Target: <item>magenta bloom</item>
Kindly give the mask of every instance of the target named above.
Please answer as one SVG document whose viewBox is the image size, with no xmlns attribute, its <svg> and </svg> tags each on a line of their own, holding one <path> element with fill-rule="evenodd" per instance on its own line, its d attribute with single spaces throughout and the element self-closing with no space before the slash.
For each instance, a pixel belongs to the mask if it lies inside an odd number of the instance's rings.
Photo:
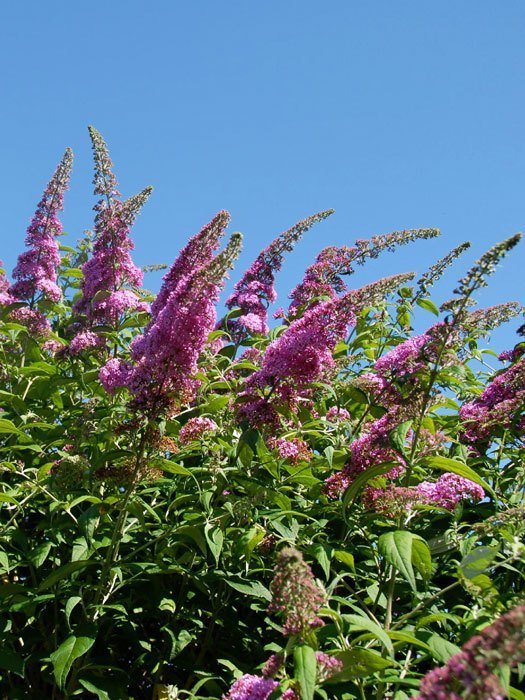
<svg viewBox="0 0 525 700">
<path fill-rule="evenodd" d="M 0 269 L 0 301 L 0 305 L 8 305 L 15 302 L 16 300 L 11 294 L 10 288 L 10 284 L 5 274 L 4 270 Z M 0 268 L 3 266 L 3 262 L 0 260 Z"/>
<path fill-rule="evenodd" d="M 75 312 L 86 316 L 89 325 L 106 325 L 115 326 L 126 311 L 140 311 L 148 309 L 130 287 L 140 287 L 143 278 L 142 271 L 133 263 L 130 253 L 134 246 L 129 236 L 130 230 L 141 208 L 153 190 L 149 187 L 123 203 L 118 198 L 117 182 L 111 170 L 112 165 L 106 145 L 102 137 L 96 129 L 90 127 L 95 163 L 94 192 L 101 197 L 94 208 L 97 213 L 95 219 L 95 240 L 92 257 L 83 265 L 82 295 L 73 308 Z"/>
<path fill-rule="evenodd" d="M 20 255 L 13 273 L 14 282 L 9 293 L 16 299 L 27 301 L 32 307 L 35 301 L 44 299 L 55 302 L 61 298 L 61 291 L 57 284 L 57 271 L 60 264 L 59 246 L 56 239 L 62 233 L 62 226 L 58 216 L 63 207 L 63 198 L 69 182 L 73 159 L 72 149 L 67 149 L 45 190 L 27 230 L 26 243 L 29 249 Z"/>
<path fill-rule="evenodd" d="M 306 231 L 319 221 L 323 220 L 333 213 L 333 210 L 327 210 L 306 218 L 278 236 L 270 245 L 261 252 L 237 284 L 233 293 L 227 300 L 226 305 L 229 309 L 237 307 L 243 312 L 238 318 L 233 319 L 228 322 L 228 329 L 236 334 L 251 333 L 264 334 L 268 333 L 267 316 L 268 305 L 276 300 L 277 296 L 274 286 L 275 273 L 281 269 L 284 258 L 284 253 L 292 250 L 295 244 Z"/>
<path fill-rule="evenodd" d="M 261 368 L 247 379 L 245 396 L 249 399 L 239 406 L 239 416 L 256 425 L 275 421 L 275 404 L 294 405 L 297 399 L 310 396 L 313 382 L 323 379 L 335 366 L 332 354 L 334 346 L 347 332 L 348 326 L 355 321 L 355 314 L 367 304 L 373 303 L 373 299 L 387 294 L 411 275 L 399 275 L 384 279 L 359 289 L 348 292 L 342 297 L 330 300 L 308 309 L 305 314 L 290 325 L 287 330 L 268 346 L 261 362 Z M 265 394 L 261 397 L 257 392 Z"/>
<path fill-rule="evenodd" d="M 391 480 L 397 477 L 405 470 L 405 460 L 390 446 L 389 433 L 403 420 L 403 416 L 393 409 L 380 418 L 370 422 L 365 426 L 363 434 L 350 444 L 350 459 L 340 472 L 335 473 L 326 480 L 323 490 L 330 498 L 337 498 L 346 490 L 358 474 L 373 466 L 385 463 L 393 463 L 392 468 L 384 475 Z"/>
<path fill-rule="evenodd" d="M 223 234 L 230 220 L 230 214 L 223 210 L 216 214 L 214 218 L 192 237 L 181 251 L 168 272 L 163 278 L 163 284 L 151 308 L 152 318 L 155 319 L 166 303 L 170 294 L 176 290 L 178 285 L 187 281 L 200 268 L 212 261 L 214 251 L 218 248 L 220 238 Z"/>
<path fill-rule="evenodd" d="M 504 614 L 494 622 L 468 641 L 458 654 L 451 657 L 445 666 L 431 670 L 422 680 L 416 700 L 460 700 L 467 697 L 471 700 L 502 700 L 507 696 L 494 673 L 501 667 L 509 665 L 514 666 L 525 661 L 525 606 L 521 605 Z"/>
<path fill-rule="evenodd" d="M 215 421 L 207 417 L 198 416 L 190 419 L 188 421 L 181 429 L 179 433 L 179 442 L 183 444 L 187 444 L 199 439 L 206 433 L 215 431 L 218 427 Z"/>
<path fill-rule="evenodd" d="M 334 298 L 336 294 L 344 292 L 347 288 L 342 276 L 353 274 L 353 264 L 361 265 L 369 258 L 376 258 L 385 250 L 393 251 L 397 245 L 403 245 L 419 238 L 431 238 L 439 235 L 439 231 L 435 229 L 415 229 L 395 232 L 390 234 L 374 236 L 370 239 L 357 240 L 354 246 L 328 247 L 321 251 L 312 265 L 307 268 L 303 279 L 290 294 L 291 302 L 288 314 L 290 318 L 296 317 L 300 308 L 306 308 L 315 303 L 327 298 Z"/>
<path fill-rule="evenodd" d="M 483 488 L 470 480 L 453 473 L 445 473 L 434 483 L 425 481 L 420 483 L 416 488 L 417 493 L 421 496 L 423 502 L 445 508 L 452 511 L 459 502 L 470 498 L 476 501 L 482 500 L 485 496 Z"/>
<path fill-rule="evenodd" d="M 266 700 L 273 691 L 279 685 L 274 679 L 245 674 L 238 679 L 231 687 L 227 694 L 223 695 L 223 700 Z"/>
<path fill-rule="evenodd" d="M 195 377 L 198 360 L 216 320 L 216 311 L 215 307 L 226 272 L 240 252 L 242 236 L 234 233 L 226 249 L 207 265 L 197 270 L 193 276 L 182 283 L 169 295 L 164 306 L 142 334 L 132 344 L 132 365 L 118 360 L 110 360 L 100 372 L 100 380 L 110 394 L 118 387 L 127 387 L 133 395 L 136 406 L 149 413 L 156 415 L 168 409 L 176 397 L 180 401 L 190 400 L 199 384 Z"/>
<path fill-rule="evenodd" d="M 86 330 L 80 332 L 74 337 L 69 346 L 69 352 L 73 357 L 80 354 L 85 350 L 99 347 L 104 344 L 102 338 L 92 331 Z"/>
<path fill-rule="evenodd" d="M 467 443 L 488 442 L 497 429 L 509 428 L 513 423 L 517 423 L 519 431 L 525 428 L 525 422 L 523 418 L 523 412 L 525 405 L 525 358 L 521 357 L 516 363 L 497 375 L 477 399 L 462 405 L 459 414 L 465 426 L 463 437 Z"/>
</svg>

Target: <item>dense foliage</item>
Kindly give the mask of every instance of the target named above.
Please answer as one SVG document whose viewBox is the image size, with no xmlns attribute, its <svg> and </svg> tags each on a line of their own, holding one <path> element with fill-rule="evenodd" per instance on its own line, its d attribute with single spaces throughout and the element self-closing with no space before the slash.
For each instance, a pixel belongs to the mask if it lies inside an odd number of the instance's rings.
<svg viewBox="0 0 525 700">
<path fill-rule="evenodd" d="M 524 468 L 525 342 L 498 356 L 483 347 L 490 330 L 522 312 L 517 302 L 481 310 L 474 307 L 476 293 L 519 239 L 516 235 L 490 249 L 462 278 L 450 299 L 438 308 L 429 296 L 431 287 L 469 246 L 465 243 L 419 276 L 400 274 L 354 290 L 345 283 L 355 266 L 399 246 L 438 235 L 435 229 L 401 231 L 322 251 L 291 295 L 291 304 L 270 323 L 267 308 L 275 301 L 274 276 L 297 240 L 332 211 L 318 213 L 284 232 L 259 255 L 226 302 L 226 316 L 217 320 L 216 308 L 224 280 L 240 250 L 242 236 L 234 233 L 218 253 L 230 215 L 222 211 L 188 242 L 166 274 L 157 297 L 142 288 L 143 271 L 132 262 L 130 228 L 152 189 L 122 200 L 105 143 L 96 129 L 90 129 L 95 159 L 95 227 L 74 248 L 64 244 L 59 216 L 73 161 L 68 149 L 39 204 L 10 283 L 0 274 L 0 637 L 0 688 L 4 698 L 161 698 L 300 699 L 525 698 L 520 689 L 524 676 L 525 475 Z M 413 331 L 414 313 L 437 318 L 422 335 Z"/>
</svg>

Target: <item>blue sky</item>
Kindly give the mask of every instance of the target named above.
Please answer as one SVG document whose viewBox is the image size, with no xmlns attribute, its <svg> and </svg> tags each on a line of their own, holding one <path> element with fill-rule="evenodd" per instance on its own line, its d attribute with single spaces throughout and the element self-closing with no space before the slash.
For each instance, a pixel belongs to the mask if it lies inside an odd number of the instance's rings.
<svg viewBox="0 0 525 700">
<path fill-rule="evenodd" d="M 96 125 L 108 142 L 123 194 L 128 195 L 151 183 L 156 189 L 134 230 L 137 263 L 171 262 L 181 245 L 220 208 L 232 212 L 232 229 L 245 233 L 245 250 L 231 281 L 276 234 L 310 213 L 333 206 L 336 215 L 311 230 L 290 256 L 278 282 L 281 303 L 320 248 L 398 229 L 432 226 L 442 229 L 441 239 L 419 243 L 376 261 L 355 278 L 356 285 L 375 277 L 409 269 L 420 271 L 459 242 L 470 239 L 474 247 L 448 275 L 449 286 L 485 248 L 523 228 L 525 145 L 523 136 L 525 3 L 521 0 L 449 0 L 439 3 L 422 0 L 359 2 L 355 0 L 268 0 L 262 4 L 247 0 L 184 2 L 176 0 L 42 3 L 31 0 L 21 3 L 2 3 L 0 10 L 0 70 L 2 165 L 0 192 L 2 211 L 0 256 L 10 271 L 22 246 L 25 229 L 42 190 L 65 147 L 72 146 L 77 160 L 63 219 L 72 240 L 92 224 L 91 155 L 86 125 Z M 523 302 L 524 242 L 501 268 L 479 300 L 484 305 L 512 299 Z M 515 343 L 516 322 L 494 336 L 497 348 Z M 145 285 L 158 289 L 159 277 L 149 276 Z"/>
</svg>

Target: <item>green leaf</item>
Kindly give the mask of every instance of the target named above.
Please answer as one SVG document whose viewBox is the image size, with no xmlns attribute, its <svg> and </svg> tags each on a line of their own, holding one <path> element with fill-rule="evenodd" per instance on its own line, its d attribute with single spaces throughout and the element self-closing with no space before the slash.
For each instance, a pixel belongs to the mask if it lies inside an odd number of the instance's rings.
<svg viewBox="0 0 525 700">
<path fill-rule="evenodd" d="M 473 579 L 479 575 L 487 571 L 498 553 L 498 549 L 493 547 L 481 546 L 474 549 L 468 554 L 463 559 L 459 565 L 459 569 L 464 576 L 469 579 Z"/>
<path fill-rule="evenodd" d="M 155 466 L 159 468 L 163 471 L 173 474 L 187 476 L 191 476 L 191 472 L 183 466 L 166 458 L 159 457 L 153 460 Z"/>
<path fill-rule="evenodd" d="M 430 549 L 426 541 L 414 535 L 412 542 L 412 563 L 413 565 L 425 580 L 429 580 L 432 574 L 432 562 Z"/>
<path fill-rule="evenodd" d="M 218 565 L 221 551 L 223 546 L 224 536 L 220 528 L 212 526 L 210 523 L 205 526 L 205 536 L 209 547 L 214 557 L 216 565 Z"/>
<path fill-rule="evenodd" d="M 93 646 L 96 636 L 96 630 L 88 630 L 90 631 L 80 636 L 72 635 L 66 639 L 50 657 L 53 667 L 55 679 L 59 688 L 64 689 L 69 672 L 73 663 L 84 655 Z"/>
<path fill-rule="evenodd" d="M 35 547 L 30 551 L 28 558 L 35 568 L 39 568 L 43 564 L 47 558 L 51 550 L 52 546 L 52 542 L 45 542 Z"/>
<path fill-rule="evenodd" d="M 459 647 L 433 632 L 425 641 L 430 648 L 434 659 L 441 663 L 446 663 L 450 657 L 460 652 Z"/>
<path fill-rule="evenodd" d="M 459 461 L 445 457 L 439 456 L 426 457 L 422 462 L 424 465 L 432 468 L 436 468 L 446 472 L 451 472 L 468 479 L 481 486 L 485 491 L 493 496 L 495 495 L 491 486 L 487 483 L 472 469 L 465 464 Z"/>
<path fill-rule="evenodd" d="M 315 558 L 323 570 L 326 579 L 328 579 L 330 574 L 330 561 L 332 554 L 331 548 L 326 545 L 320 544 L 315 544 L 312 548 L 312 553 Z"/>
<path fill-rule="evenodd" d="M 405 448 L 406 438 L 409 431 L 412 425 L 413 420 L 407 420 L 400 424 L 389 433 L 389 441 L 392 446 L 399 454 L 404 455 L 405 453 Z"/>
<path fill-rule="evenodd" d="M 349 568 L 355 572 L 355 563 L 354 556 L 348 552 L 341 550 L 334 550 L 334 557 L 339 561 L 344 564 Z"/>
<path fill-rule="evenodd" d="M 20 655 L 3 644 L 0 650 L 0 668 L 13 673 L 23 678 L 24 678 L 24 670 L 25 660 Z"/>
<path fill-rule="evenodd" d="M 226 582 L 231 588 L 247 595 L 265 599 L 269 601 L 273 598 L 269 590 L 259 582 L 255 581 L 248 583 L 244 583 L 228 580 Z"/>
<path fill-rule="evenodd" d="M 357 678 L 367 677 L 391 667 L 394 665 L 392 661 L 371 650 L 357 647 L 353 647 L 351 650 L 340 652 L 336 654 L 337 658 L 343 662 L 343 670 L 329 679 L 327 684 L 347 682 Z"/>
<path fill-rule="evenodd" d="M 5 434 L 16 434 L 18 435 L 23 434 L 21 430 L 15 426 L 13 422 L 4 418 L 0 418 L 0 433 Z"/>
<path fill-rule="evenodd" d="M 397 464 L 393 462 L 388 462 L 372 466 L 357 476 L 346 491 L 343 500 L 343 507 L 345 509 L 351 505 L 360 491 L 366 484 L 370 480 L 383 475 L 392 469 Z"/>
<path fill-rule="evenodd" d="M 417 299 L 416 303 L 422 308 L 429 311 L 435 315 L 439 317 L 439 308 L 429 299 L 427 298 Z"/>
<path fill-rule="evenodd" d="M 381 535 L 378 541 L 378 551 L 388 562 L 392 564 L 409 583 L 412 589 L 416 592 L 416 583 L 412 560 L 413 556 L 413 541 L 416 536 L 412 533 L 402 530 L 391 531 Z"/>
<path fill-rule="evenodd" d="M 51 587 L 59 581 L 78 571 L 94 564 L 95 562 L 87 560 L 80 560 L 78 561 L 68 563 L 58 568 L 43 580 L 38 588 L 39 592 L 45 590 Z"/>
<path fill-rule="evenodd" d="M 317 662 L 314 650 L 309 646 L 301 644 L 295 647 L 294 652 L 294 663 L 295 677 L 299 683 L 301 694 L 301 700 L 313 700 L 315 689 L 317 670 Z"/>
<path fill-rule="evenodd" d="M 348 623 L 352 629 L 362 630 L 370 633 L 380 641 L 387 650 L 390 656 L 394 657 L 394 648 L 390 638 L 385 630 L 372 620 L 363 616 L 355 614 L 343 615 L 344 621 Z"/>
</svg>

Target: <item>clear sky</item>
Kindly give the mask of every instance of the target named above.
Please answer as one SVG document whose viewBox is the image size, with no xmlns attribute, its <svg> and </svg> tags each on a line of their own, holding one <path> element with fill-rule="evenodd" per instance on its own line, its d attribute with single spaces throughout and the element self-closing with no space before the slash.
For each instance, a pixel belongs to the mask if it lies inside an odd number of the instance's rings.
<svg viewBox="0 0 525 700">
<path fill-rule="evenodd" d="M 398 229 L 432 226 L 442 229 L 442 239 L 417 243 L 394 255 L 386 255 L 354 278 L 356 285 L 378 276 L 411 269 L 420 271 L 459 242 L 470 239 L 474 246 L 448 276 L 449 286 L 485 248 L 523 228 L 525 180 L 525 62 L 523 55 L 525 4 L 522 0 L 398 0 L 333 0 L 326 2 L 310 0 L 200 0 L 27 1 L 0 4 L 0 134 L 3 156 L 0 185 L 2 211 L 0 256 L 10 271 L 23 245 L 25 228 L 49 176 L 67 145 L 72 147 L 76 157 L 72 187 L 67 196 L 63 221 L 72 240 L 92 225 L 91 156 L 86 126 L 93 123 L 107 139 L 123 193 L 127 196 L 151 183 L 156 189 L 134 230 L 137 263 L 171 262 L 181 245 L 222 207 L 232 213 L 232 229 L 245 233 L 245 250 L 231 281 L 276 234 L 307 215 L 332 206 L 337 214 L 311 230 L 290 257 L 278 281 L 281 302 L 320 248 Z M 525 242 L 501 267 L 480 300 L 484 305 L 512 299 L 524 302 Z M 516 323 L 494 337 L 497 347 L 514 344 Z M 147 277 L 146 286 L 158 289 L 159 276 Z"/>
</svg>

